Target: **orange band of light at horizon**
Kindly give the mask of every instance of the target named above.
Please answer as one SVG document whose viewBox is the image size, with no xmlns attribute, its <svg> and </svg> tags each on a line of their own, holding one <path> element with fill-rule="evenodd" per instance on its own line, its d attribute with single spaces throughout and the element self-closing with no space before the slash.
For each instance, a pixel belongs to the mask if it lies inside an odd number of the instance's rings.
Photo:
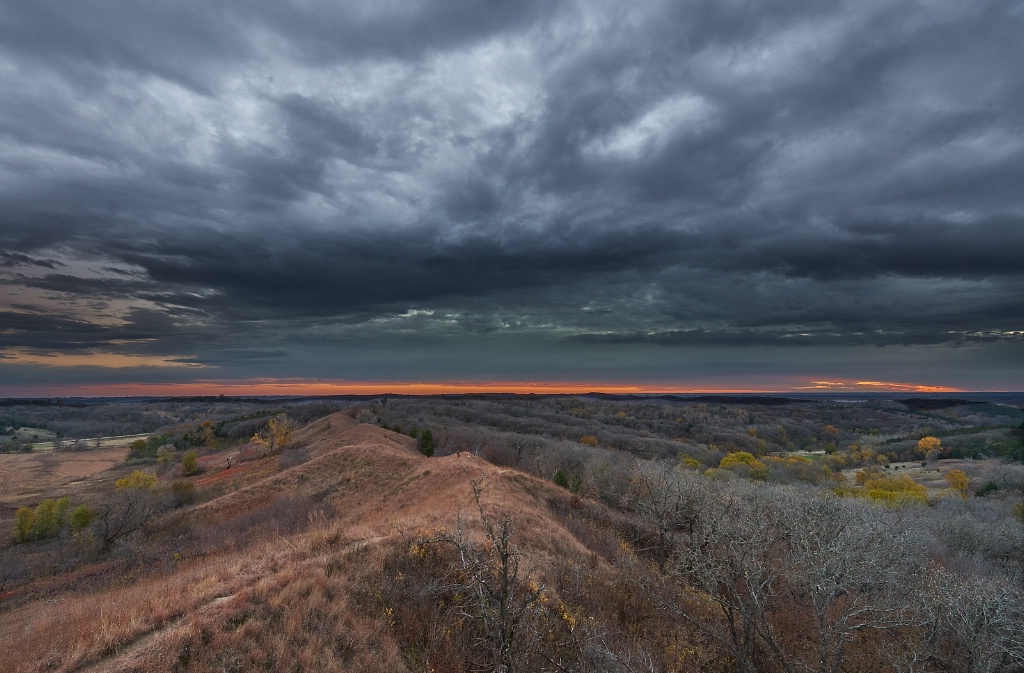
<svg viewBox="0 0 1024 673">
<path fill-rule="evenodd" d="M 663 384 L 621 384 L 566 382 L 512 382 L 504 381 L 482 382 L 367 382 L 258 379 L 239 381 L 200 381 L 185 383 L 137 383 L 54 386 L 29 386 L 21 396 L 73 396 L 98 397 L 155 396 L 304 396 L 405 394 L 410 395 L 433 395 L 486 393 L 541 394 L 583 394 L 591 392 L 613 394 L 737 394 L 857 392 L 952 393 L 966 391 L 952 387 L 877 381 L 833 380 L 800 381 L 798 385 L 725 387 L 705 384 L 674 386 Z"/>
</svg>

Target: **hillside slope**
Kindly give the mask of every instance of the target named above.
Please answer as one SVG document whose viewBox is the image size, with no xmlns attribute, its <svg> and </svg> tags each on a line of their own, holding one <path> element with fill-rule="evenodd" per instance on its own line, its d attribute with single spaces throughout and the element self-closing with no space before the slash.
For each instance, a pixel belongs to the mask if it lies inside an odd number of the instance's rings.
<svg viewBox="0 0 1024 673">
<path fill-rule="evenodd" d="M 414 439 L 373 426 L 356 424 L 347 414 L 335 414 L 305 427 L 298 436 L 310 459 L 174 515 L 163 523 L 150 545 L 166 544 L 166 551 L 148 549 L 150 567 L 136 568 L 137 579 L 94 590 L 63 592 L 57 602 L 41 600 L 22 606 L 17 619 L 3 619 L 2 640 L 26 646 L 0 656 L 0 669 L 13 671 L 262 670 L 326 670 L 393 671 L 418 669 L 425 648 L 422 630 L 439 628 L 438 624 L 417 624 L 453 591 L 428 588 L 443 578 L 473 592 L 473 562 L 485 565 L 488 573 L 502 568 L 486 530 L 510 535 L 505 548 L 509 606 L 526 599 L 530 611 L 554 600 L 554 589 L 529 593 L 547 585 L 570 558 L 599 563 L 555 511 L 571 509 L 567 492 L 533 477 L 494 466 L 468 453 L 428 459 L 417 452 Z M 463 670 L 486 654 L 487 647 L 455 652 L 449 629 L 449 643 L 435 643 L 434 670 Z M 171 541 L 184 537 L 199 541 L 191 555 L 171 554 Z M 417 565 L 421 586 L 404 586 L 411 569 L 393 571 L 393 565 Z M 482 623 L 470 626 L 466 641 L 489 638 Z M 73 632 L 64 642 L 40 638 L 37 633 Z M 409 612 L 411 594 L 419 594 L 422 615 Z M 209 540 L 223 536 L 232 538 L 218 550 Z M 459 612 L 463 621 L 477 609 L 466 604 Z M 472 564 L 460 561 L 461 555 L 472 555 Z"/>
</svg>

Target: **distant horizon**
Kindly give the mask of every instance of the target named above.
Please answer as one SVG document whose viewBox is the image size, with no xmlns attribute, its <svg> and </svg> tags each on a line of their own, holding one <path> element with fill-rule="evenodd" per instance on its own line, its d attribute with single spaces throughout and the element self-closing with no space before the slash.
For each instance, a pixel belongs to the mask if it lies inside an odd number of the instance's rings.
<svg viewBox="0 0 1024 673">
<path fill-rule="evenodd" d="M 865 382 L 827 387 L 813 385 L 787 388 L 697 387 L 678 387 L 585 383 L 499 382 L 469 382 L 449 383 L 427 382 L 381 382 L 377 383 L 335 382 L 259 382 L 128 385 L 123 384 L 63 387 L 16 391 L 0 385 L 0 399 L 150 398 L 197 397 L 309 397 L 435 396 L 489 394 L 502 395 L 584 395 L 589 394 L 646 396 L 661 395 L 701 396 L 812 395 L 816 396 L 839 395 L 922 395 L 1023 394 L 1023 390 L 1001 389 L 967 389 L 899 383 Z"/>
</svg>

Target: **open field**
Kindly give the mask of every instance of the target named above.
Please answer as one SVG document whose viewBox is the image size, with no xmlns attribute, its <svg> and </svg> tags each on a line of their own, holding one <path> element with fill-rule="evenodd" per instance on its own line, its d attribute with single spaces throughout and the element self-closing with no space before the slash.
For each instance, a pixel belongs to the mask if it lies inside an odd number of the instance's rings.
<svg viewBox="0 0 1024 673">
<path fill-rule="evenodd" d="M 141 439 L 146 439 L 151 435 L 148 433 L 88 438 L 77 440 L 85 450 L 100 448 L 114 448 L 127 449 L 133 441 Z M 54 452 L 56 445 L 54 438 L 47 441 L 33 442 L 32 446 L 33 452 Z"/>
<path fill-rule="evenodd" d="M 906 476 L 927 488 L 931 496 L 940 497 L 948 491 L 949 485 L 944 475 L 953 470 L 961 470 L 971 479 L 971 489 L 976 490 L 988 482 L 1001 483 L 1014 478 L 1015 474 L 1021 471 L 1017 466 L 1009 465 L 1002 459 L 942 459 L 922 465 L 922 461 L 899 461 L 891 463 L 884 469 L 884 473 L 891 476 Z M 856 468 L 842 472 L 850 484 L 856 480 Z"/>
<path fill-rule="evenodd" d="M 0 505 L 6 512 L 22 504 L 37 502 L 41 498 L 70 492 L 85 479 L 95 476 L 123 462 L 128 452 L 127 444 L 113 444 L 85 451 L 67 452 L 40 451 L 27 454 L 12 454 L 0 455 Z"/>
<path fill-rule="evenodd" d="M 0 431 L 0 445 L 5 444 L 10 441 L 15 440 L 21 442 L 27 442 L 41 446 L 48 445 L 52 448 L 52 442 L 56 437 L 56 433 L 46 429 L 30 427 L 23 427 L 11 432 L 4 432 Z"/>
</svg>

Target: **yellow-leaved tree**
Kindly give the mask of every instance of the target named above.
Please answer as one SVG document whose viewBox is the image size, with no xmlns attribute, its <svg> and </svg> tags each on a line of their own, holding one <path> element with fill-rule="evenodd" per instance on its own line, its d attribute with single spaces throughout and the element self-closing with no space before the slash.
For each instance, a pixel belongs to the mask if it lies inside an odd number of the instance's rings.
<svg viewBox="0 0 1024 673">
<path fill-rule="evenodd" d="M 198 462 L 198 453 L 194 450 L 190 450 L 182 457 L 182 472 L 185 476 L 189 476 L 195 474 L 199 471 Z"/>
<path fill-rule="evenodd" d="M 251 441 L 263 447 L 270 453 L 282 450 L 290 443 L 293 426 L 287 415 L 282 414 L 270 419 L 264 431 L 256 433 L 253 437 Z"/>
<path fill-rule="evenodd" d="M 927 456 L 934 451 L 938 453 L 942 451 L 941 441 L 939 438 L 932 436 L 927 436 L 920 439 L 916 447 L 916 452 L 923 456 Z"/>
<path fill-rule="evenodd" d="M 958 493 L 965 501 L 968 497 L 968 490 L 971 480 L 963 470 L 955 469 L 951 469 L 945 473 L 944 477 L 949 485 L 950 489 Z"/>
<path fill-rule="evenodd" d="M 20 506 L 16 513 L 16 519 L 15 536 L 18 543 L 23 543 L 32 539 L 32 534 L 34 526 L 35 514 L 34 510 L 27 506 Z"/>
<path fill-rule="evenodd" d="M 899 477 L 885 477 L 867 480 L 864 484 L 863 492 L 869 499 L 881 501 L 891 506 L 898 506 L 911 503 L 928 504 L 927 488 L 915 482 L 909 476 L 903 475 Z"/>
<path fill-rule="evenodd" d="M 751 478 L 762 480 L 766 478 L 768 473 L 767 466 L 750 452 L 742 451 L 732 452 L 721 459 L 719 466 L 720 469 L 730 469 Z"/>
</svg>

